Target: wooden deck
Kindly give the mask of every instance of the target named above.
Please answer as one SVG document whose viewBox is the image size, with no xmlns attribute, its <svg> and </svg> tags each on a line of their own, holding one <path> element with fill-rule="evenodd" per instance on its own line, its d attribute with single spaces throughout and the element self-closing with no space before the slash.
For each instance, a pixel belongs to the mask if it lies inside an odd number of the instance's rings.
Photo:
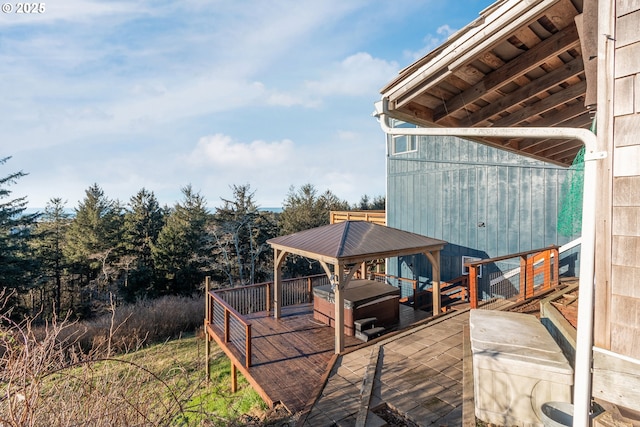
<svg viewBox="0 0 640 427">
<path fill-rule="evenodd" d="M 243 366 L 243 358 L 235 348 L 222 340 L 211 327 L 206 328 L 209 334 L 218 344 L 270 407 L 279 403 L 283 405 L 292 413 L 301 412 L 322 385 L 329 363 L 333 359 L 335 340 L 334 329 L 314 320 L 312 304 L 303 304 L 283 308 L 281 319 L 276 320 L 267 311 L 244 316 L 251 323 L 252 333 L 252 348 L 251 367 L 247 368 Z M 399 329 L 431 316 L 428 313 L 401 305 Z M 345 350 L 353 349 L 365 344 L 354 337 L 345 337 Z"/>
</svg>

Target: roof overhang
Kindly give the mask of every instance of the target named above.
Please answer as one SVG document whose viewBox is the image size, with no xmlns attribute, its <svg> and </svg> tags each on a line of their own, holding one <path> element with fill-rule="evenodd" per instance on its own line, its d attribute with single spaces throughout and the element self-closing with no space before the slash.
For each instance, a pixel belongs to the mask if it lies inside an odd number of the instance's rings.
<svg viewBox="0 0 640 427">
<path fill-rule="evenodd" d="M 588 6 L 592 0 L 581 0 L 500 0 L 481 12 L 478 19 L 453 35 L 443 45 L 400 72 L 398 77 L 381 90 L 390 117 L 425 127 L 558 127 L 589 128 L 592 123 L 594 96 L 590 92 L 595 89 L 595 61 L 592 61 L 588 39 L 595 36 L 589 32 L 596 29 L 595 19 Z M 582 141 L 568 139 L 486 138 L 472 138 L 480 142 L 541 160 L 564 166 L 569 166 L 582 146 Z"/>
</svg>

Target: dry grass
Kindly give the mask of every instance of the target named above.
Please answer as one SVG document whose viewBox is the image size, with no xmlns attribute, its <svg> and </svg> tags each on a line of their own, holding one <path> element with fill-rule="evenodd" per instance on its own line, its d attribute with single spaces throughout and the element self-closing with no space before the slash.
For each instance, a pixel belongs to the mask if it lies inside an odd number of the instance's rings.
<svg viewBox="0 0 640 427">
<path fill-rule="evenodd" d="M 204 317 L 204 304 L 202 298 L 198 298 L 179 296 L 167 296 L 154 300 L 143 300 L 131 305 L 119 306 L 111 306 L 110 313 L 96 318 L 70 324 L 61 333 L 61 338 L 65 340 L 73 340 L 79 345 L 83 352 L 105 354 L 124 353 L 139 349 L 145 345 L 156 343 L 179 337 L 186 333 L 192 333 L 202 325 Z"/>
<path fill-rule="evenodd" d="M 213 376 L 211 383 L 207 385 L 204 376 L 204 339 L 193 336 L 168 341 L 141 349 L 118 354 L 115 350 L 137 348 L 152 336 L 157 338 L 182 332 L 183 326 L 174 329 L 167 326 L 144 328 L 144 320 L 160 323 L 182 323 L 181 316 L 166 300 L 156 306 L 148 302 L 148 311 L 139 308 L 120 314 L 116 308 L 111 312 L 110 322 L 94 329 L 101 332 L 92 335 L 90 352 L 84 351 L 82 341 L 93 328 L 64 320 L 53 320 L 45 328 L 35 329 L 29 320 L 19 323 L 12 322 L 7 316 L 0 316 L 0 426 L 131 426 L 242 425 L 249 421 L 262 423 L 265 406 L 245 381 L 240 380 L 240 391 L 234 395 L 230 393 L 229 362 L 222 352 L 214 346 L 211 361 Z M 125 321 L 117 324 L 120 315 Z"/>
</svg>

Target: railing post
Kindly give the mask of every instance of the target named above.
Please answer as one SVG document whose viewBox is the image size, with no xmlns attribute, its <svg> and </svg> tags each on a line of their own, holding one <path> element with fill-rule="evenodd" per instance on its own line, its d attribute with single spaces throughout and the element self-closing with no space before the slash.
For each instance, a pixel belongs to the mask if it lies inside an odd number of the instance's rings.
<svg viewBox="0 0 640 427">
<path fill-rule="evenodd" d="M 225 306 L 224 313 L 224 343 L 229 342 L 230 338 L 230 315 L 229 311 Z"/>
<path fill-rule="evenodd" d="M 529 298 L 533 297 L 534 293 L 534 255 L 528 255 L 526 263 L 526 276 L 527 288 L 526 286 L 527 291 L 525 295 L 525 299 L 529 299 Z"/>
<path fill-rule="evenodd" d="M 469 285 L 469 297 L 470 307 L 475 310 L 478 306 L 478 283 L 477 279 L 478 273 L 478 266 L 471 264 L 469 267 L 469 277 L 468 281 Z"/>
<path fill-rule="evenodd" d="M 246 324 L 245 329 L 246 338 L 245 343 L 246 349 L 245 347 L 245 352 L 246 356 L 245 365 L 247 368 L 251 367 L 252 351 L 251 327 L 251 324 Z"/>
<path fill-rule="evenodd" d="M 542 252 L 543 262 L 543 289 L 545 290 L 551 287 L 551 250 L 546 250 Z"/>
<path fill-rule="evenodd" d="M 314 302 L 313 301 L 313 292 L 312 281 L 310 277 L 308 277 L 307 280 L 307 299 L 308 303 Z"/>
<path fill-rule="evenodd" d="M 525 300 L 527 291 L 527 259 L 526 255 L 520 256 L 520 285 L 519 300 Z"/>
<path fill-rule="evenodd" d="M 412 283 L 413 289 L 413 296 L 414 306 L 414 310 L 417 310 L 418 308 L 418 300 L 417 281 L 415 280 L 413 280 L 413 285 Z"/>
<path fill-rule="evenodd" d="M 268 282 L 265 287 L 266 297 L 266 312 L 269 313 L 270 313 L 271 309 L 271 284 L 272 283 Z"/>
<path fill-rule="evenodd" d="M 210 276 L 205 277 L 205 320 L 209 322 L 211 322 L 210 311 L 210 298 L 209 294 L 210 284 Z"/>
<path fill-rule="evenodd" d="M 210 297 L 209 293 L 210 285 L 210 278 L 208 275 L 205 280 L 205 313 L 204 332 L 206 336 L 205 349 L 205 375 L 207 383 L 210 381 L 210 344 L 211 338 L 208 329 L 208 325 L 211 321 L 210 310 Z"/>
<path fill-rule="evenodd" d="M 550 286 L 554 287 L 558 286 L 559 282 L 559 250 L 556 246 L 550 250 L 549 260 L 550 268 L 552 272 L 552 276 L 550 282 Z M 553 254 L 553 263 L 551 260 Z"/>
</svg>

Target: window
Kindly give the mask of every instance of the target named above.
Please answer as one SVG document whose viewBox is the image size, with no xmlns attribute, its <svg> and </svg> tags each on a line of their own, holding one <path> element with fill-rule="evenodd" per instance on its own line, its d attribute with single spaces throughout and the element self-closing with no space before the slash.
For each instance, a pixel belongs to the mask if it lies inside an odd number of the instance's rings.
<svg viewBox="0 0 640 427">
<path fill-rule="evenodd" d="M 395 135 L 391 138 L 393 138 L 393 144 L 392 146 L 393 154 L 399 154 L 409 152 L 416 151 L 416 136 Z"/>
<path fill-rule="evenodd" d="M 417 149 L 417 136 L 399 135 L 393 135 L 391 140 L 392 144 L 391 149 L 392 154 L 398 154 L 416 151 Z M 395 128 L 416 128 L 416 126 L 412 124 L 396 120 L 393 120 L 391 125 Z"/>
<path fill-rule="evenodd" d="M 465 266 L 465 264 L 471 262 L 475 261 L 479 261 L 482 259 L 480 258 L 468 256 L 462 256 L 462 274 L 464 275 L 468 275 L 469 273 L 469 268 Z M 483 268 L 481 264 L 479 267 L 478 265 L 478 278 L 482 278 Z"/>
</svg>

